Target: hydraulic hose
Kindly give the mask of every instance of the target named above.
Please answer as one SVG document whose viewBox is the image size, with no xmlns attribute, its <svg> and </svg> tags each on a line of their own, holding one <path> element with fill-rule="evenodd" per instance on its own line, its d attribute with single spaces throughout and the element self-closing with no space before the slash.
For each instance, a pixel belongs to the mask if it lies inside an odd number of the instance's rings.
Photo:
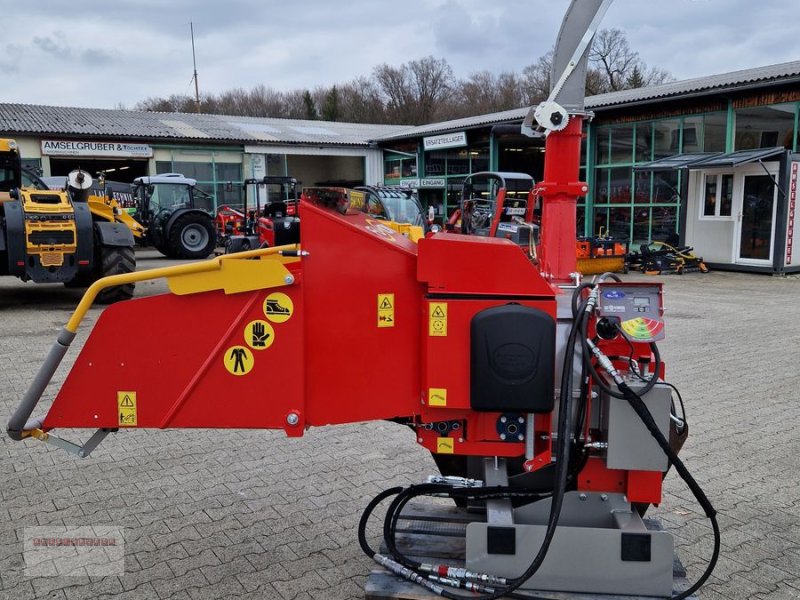
<svg viewBox="0 0 800 600">
<path fill-rule="evenodd" d="M 570 474 L 571 428 L 573 367 L 572 363 L 578 338 L 583 330 L 581 325 L 590 313 L 586 310 L 588 298 L 577 307 L 577 315 L 571 329 L 565 351 L 559 402 L 558 433 L 558 449 L 556 455 L 556 474 L 546 531 L 538 552 L 523 573 L 494 589 L 483 586 L 477 588 L 458 581 L 434 576 L 443 586 L 423 578 L 424 574 L 419 572 L 420 563 L 408 559 L 398 552 L 394 543 L 394 532 L 403 506 L 415 495 L 422 493 L 434 493 L 441 485 L 416 486 L 413 491 L 399 492 L 389 508 L 384 523 L 384 537 L 387 545 L 397 562 L 392 561 L 376 553 L 370 548 L 363 535 L 369 515 L 381 501 L 393 495 L 395 490 L 388 490 L 374 499 L 366 509 L 359 526 L 359 540 L 365 552 L 380 564 L 411 581 L 418 583 L 440 596 L 454 600 L 460 600 L 464 596 L 448 591 L 443 585 L 453 585 L 487 593 L 471 596 L 476 600 L 495 600 L 511 594 L 535 574 L 544 562 L 556 531 Z M 494 488 L 490 492 L 510 492 L 501 488 Z M 468 490 L 471 495 L 480 496 L 475 490 Z"/>
</svg>

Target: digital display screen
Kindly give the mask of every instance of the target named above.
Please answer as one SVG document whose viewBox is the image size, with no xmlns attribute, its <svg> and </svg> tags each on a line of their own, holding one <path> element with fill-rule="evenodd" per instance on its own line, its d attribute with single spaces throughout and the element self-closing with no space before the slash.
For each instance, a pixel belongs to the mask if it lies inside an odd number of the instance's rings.
<svg viewBox="0 0 800 600">
<path fill-rule="evenodd" d="M 634 306 L 649 306 L 650 304 L 650 298 L 648 297 L 635 297 L 634 296 L 633 301 Z"/>
</svg>

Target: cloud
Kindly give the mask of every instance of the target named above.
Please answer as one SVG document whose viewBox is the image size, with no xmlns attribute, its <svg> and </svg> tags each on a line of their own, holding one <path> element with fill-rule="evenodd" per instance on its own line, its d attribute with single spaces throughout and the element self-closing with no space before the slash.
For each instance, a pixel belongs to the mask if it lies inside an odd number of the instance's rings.
<svg viewBox="0 0 800 600">
<path fill-rule="evenodd" d="M 115 52 L 113 54 L 102 49 L 90 49 L 92 48 L 81 51 L 81 61 L 86 65 L 91 67 L 104 66 L 110 65 L 117 61 L 118 58 Z"/>
<path fill-rule="evenodd" d="M 0 53 L 0 67 L 5 85 L 2 101 L 111 107 L 121 102 L 131 106 L 145 97 L 187 93 L 193 69 L 188 21 L 193 20 L 201 93 L 217 93 L 236 87 L 248 88 L 261 84 L 285 91 L 349 81 L 369 73 L 381 62 L 396 65 L 430 55 L 446 59 L 460 78 L 481 70 L 519 72 L 551 48 L 570 0 L 406 0 L 398 5 L 370 0 L 285 2 L 277 0 L 229 0 L 217 3 L 188 0 L 117 0 L 81 0 L 80 9 L 62 0 L 39 0 L 14 4 L 14 26 L 4 30 L 5 53 Z M 630 43 L 648 65 L 665 69 L 678 78 L 694 77 L 796 59 L 800 54 L 800 38 L 796 34 L 795 7 L 783 0 L 651 0 L 615 0 L 601 26 L 623 28 Z M 66 85 L 64 81 L 85 81 L 86 69 L 94 80 L 115 81 L 89 95 L 78 85 Z"/>
<path fill-rule="evenodd" d="M 50 36 L 43 37 L 35 36 L 33 39 L 33 45 L 45 53 L 61 59 L 70 59 L 72 51 L 64 39 L 64 34 L 59 31 Z"/>
</svg>

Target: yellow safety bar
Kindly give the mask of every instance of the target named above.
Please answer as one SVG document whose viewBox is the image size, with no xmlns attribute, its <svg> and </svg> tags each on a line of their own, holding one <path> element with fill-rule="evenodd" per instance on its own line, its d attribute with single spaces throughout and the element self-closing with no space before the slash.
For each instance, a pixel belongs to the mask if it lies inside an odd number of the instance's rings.
<svg viewBox="0 0 800 600">
<path fill-rule="evenodd" d="M 293 251 L 300 252 L 300 246 L 296 244 L 259 249 L 224 255 L 209 260 L 193 263 L 159 268 L 136 272 L 110 276 L 99 279 L 88 288 L 65 327 L 66 330 L 72 333 L 76 333 L 79 326 L 100 291 L 109 287 L 162 278 L 167 278 L 216 271 L 220 271 L 225 261 L 258 258 Z"/>
</svg>

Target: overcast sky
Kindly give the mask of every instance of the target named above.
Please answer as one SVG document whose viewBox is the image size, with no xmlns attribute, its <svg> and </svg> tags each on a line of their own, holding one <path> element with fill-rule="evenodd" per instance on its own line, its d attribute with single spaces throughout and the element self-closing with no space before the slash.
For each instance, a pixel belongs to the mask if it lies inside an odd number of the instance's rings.
<svg viewBox="0 0 800 600">
<path fill-rule="evenodd" d="M 384 62 L 394 65 L 429 55 L 446 59 L 460 78 L 478 70 L 521 70 L 551 48 L 569 0 L 224 0 L 220 1 L 160 0 L 0 0 L 4 22 L 0 56 L 0 102 L 114 108 L 121 105 L 130 108 L 142 98 L 193 93 L 189 21 L 193 21 L 201 93 L 217 93 L 228 89 L 263 84 L 281 90 L 328 85 L 371 73 L 373 67 Z M 800 59 L 797 5 L 784 0 L 615 0 L 601 26 L 623 28 L 631 44 L 647 64 L 669 70 L 678 80 Z"/>
</svg>

